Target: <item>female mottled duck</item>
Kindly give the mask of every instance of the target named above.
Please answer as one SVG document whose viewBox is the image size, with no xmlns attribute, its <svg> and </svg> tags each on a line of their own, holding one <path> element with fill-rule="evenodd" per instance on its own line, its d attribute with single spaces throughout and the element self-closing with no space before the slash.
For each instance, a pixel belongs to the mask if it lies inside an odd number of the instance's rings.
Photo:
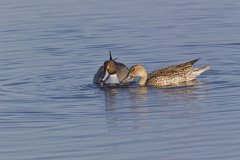
<svg viewBox="0 0 240 160">
<path fill-rule="evenodd" d="M 193 68 L 193 64 L 197 62 L 200 59 L 196 59 L 194 60 L 180 64 L 166 67 L 153 71 L 152 73 L 148 74 L 146 70 L 143 66 L 139 65 L 138 64 L 131 67 L 126 78 L 122 81 L 128 81 L 128 80 L 136 77 L 140 77 L 139 85 L 142 86 L 147 86 L 147 85 L 159 87 L 164 86 L 172 85 L 176 85 L 180 83 L 190 81 L 195 79 L 202 73 L 209 69 L 209 66 L 205 66 L 200 68 Z"/>
</svg>

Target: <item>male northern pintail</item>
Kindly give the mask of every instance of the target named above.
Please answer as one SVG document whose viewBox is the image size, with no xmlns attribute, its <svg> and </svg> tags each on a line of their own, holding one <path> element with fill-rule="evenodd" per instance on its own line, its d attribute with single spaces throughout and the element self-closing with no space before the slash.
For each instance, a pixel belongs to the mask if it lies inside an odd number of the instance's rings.
<svg viewBox="0 0 240 160">
<path fill-rule="evenodd" d="M 93 79 L 93 82 L 97 84 L 103 83 L 108 84 L 114 84 L 127 83 L 134 79 L 129 78 L 127 81 L 126 79 L 123 83 L 122 81 L 127 75 L 129 71 L 129 70 L 126 65 L 125 65 L 122 63 L 116 62 L 116 59 L 112 59 L 111 51 L 109 52 L 110 56 L 110 59 L 104 62 L 103 66 L 100 67 L 95 75 Z"/>
<path fill-rule="evenodd" d="M 205 66 L 200 68 L 193 68 L 193 64 L 197 62 L 200 59 L 197 59 L 181 64 L 166 67 L 156 70 L 149 74 L 148 74 L 146 70 L 143 66 L 139 65 L 135 65 L 131 67 L 127 76 L 123 81 L 128 81 L 128 80 L 136 77 L 140 77 L 139 85 L 142 86 L 150 85 L 151 86 L 162 87 L 160 86 L 175 85 L 184 82 L 190 81 L 195 79 L 202 73 L 209 69 L 209 66 Z"/>
</svg>

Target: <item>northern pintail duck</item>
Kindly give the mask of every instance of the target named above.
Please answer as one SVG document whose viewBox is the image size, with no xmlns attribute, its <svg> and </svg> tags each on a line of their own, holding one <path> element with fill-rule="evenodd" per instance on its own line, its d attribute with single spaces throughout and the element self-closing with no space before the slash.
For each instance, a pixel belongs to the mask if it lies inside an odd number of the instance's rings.
<svg viewBox="0 0 240 160">
<path fill-rule="evenodd" d="M 129 70 L 126 65 L 125 65 L 122 63 L 116 62 L 116 59 L 112 59 L 111 51 L 109 52 L 110 56 L 110 59 L 104 62 L 103 66 L 100 67 L 94 77 L 93 82 L 97 84 L 104 84 L 102 83 L 109 84 L 118 84 L 123 83 L 122 81 L 127 75 L 129 71 Z M 129 79 L 124 81 L 124 83 L 127 83 L 134 79 Z"/>
<path fill-rule="evenodd" d="M 140 77 L 139 85 L 141 86 L 145 86 L 147 85 L 159 87 L 164 86 L 172 85 L 176 85 L 183 82 L 190 81 L 195 79 L 202 73 L 209 69 L 209 66 L 205 66 L 200 68 L 193 68 L 193 64 L 197 62 L 200 59 L 197 59 L 181 64 L 166 67 L 156 70 L 149 74 L 148 74 L 146 70 L 143 66 L 139 65 L 135 65 L 131 67 L 128 74 L 124 80 L 123 81 L 137 77 Z"/>
</svg>

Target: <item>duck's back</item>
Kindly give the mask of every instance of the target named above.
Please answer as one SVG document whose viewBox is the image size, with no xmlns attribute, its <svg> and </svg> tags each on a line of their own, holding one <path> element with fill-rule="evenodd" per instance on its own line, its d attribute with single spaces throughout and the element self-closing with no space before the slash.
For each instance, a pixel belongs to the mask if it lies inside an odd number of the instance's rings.
<svg viewBox="0 0 240 160">
<path fill-rule="evenodd" d="M 95 74 L 93 79 L 93 83 L 98 84 L 100 83 L 102 76 L 103 78 L 104 72 L 104 68 L 102 65 Z"/>
<path fill-rule="evenodd" d="M 197 59 L 184 63 L 180 64 L 166 67 L 156 70 L 149 74 L 148 77 L 147 84 L 149 85 L 158 86 L 171 85 L 179 83 L 186 81 L 189 81 L 194 79 L 197 77 L 193 74 L 193 70 L 192 65 L 198 61 L 198 59 Z"/>
</svg>

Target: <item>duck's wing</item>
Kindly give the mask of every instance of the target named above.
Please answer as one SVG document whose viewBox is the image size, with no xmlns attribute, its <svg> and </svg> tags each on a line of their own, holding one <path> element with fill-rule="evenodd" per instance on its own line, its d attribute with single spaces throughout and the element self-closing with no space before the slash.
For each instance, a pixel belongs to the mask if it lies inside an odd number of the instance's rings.
<svg viewBox="0 0 240 160">
<path fill-rule="evenodd" d="M 180 64 L 174 66 L 178 68 L 182 68 L 183 66 L 183 68 L 188 67 L 192 67 L 194 63 L 195 64 L 199 59 L 195 59 L 190 61 Z M 173 65 L 172 67 L 174 67 Z M 171 67 L 171 66 L 170 65 L 170 67 Z"/>
<path fill-rule="evenodd" d="M 193 64 L 197 62 L 200 59 L 195 59 L 181 64 L 175 65 L 170 66 L 159 69 L 154 71 L 148 75 L 148 78 L 159 77 L 159 76 L 166 77 L 180 76 L 184 76 L 184 75 L 192 70 L 192 68 Z"/>
<path fill-rule="evenodd" d="M 102 76 L 103 78 L 104 72 L 104 68 L 102 65 L 95 74 L 93 79 L 93 83 L 98 84 L 100 83 Z"/>
<path fill-rule="evenodd" d="M 115 63 L 117 67 L 117 71 L 115 72 L 117 72 L 117 76 L 120 82 L 126 77 L 129 71 L 128 67 L 124 64 L 123 63 L 115 62 Z"/>
</svg>

